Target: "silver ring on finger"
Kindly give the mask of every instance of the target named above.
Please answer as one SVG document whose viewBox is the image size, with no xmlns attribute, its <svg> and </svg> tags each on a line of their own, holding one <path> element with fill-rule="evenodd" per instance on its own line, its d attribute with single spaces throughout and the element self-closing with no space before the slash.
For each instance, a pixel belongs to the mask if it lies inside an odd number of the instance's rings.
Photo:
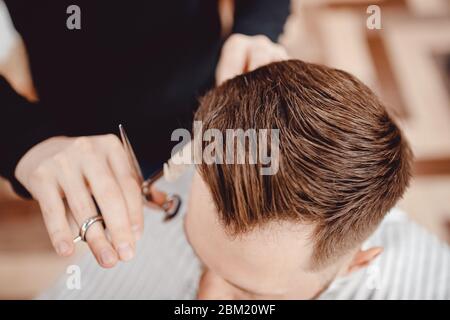
<svg viewBox="0 0 450 320">
<path fill-rule="evenodd" d="M 102 216 L 101 215 L 97 215 L 89 218 L 84 221 L 80 228 L 79 235 L 72 241 L 75 243 L 81 241 L 87 242 L 86 241 L 86 236 L 87 232 L 91 226 L 97 222 L 103 222 L 104 220 Z"/>
</svg>

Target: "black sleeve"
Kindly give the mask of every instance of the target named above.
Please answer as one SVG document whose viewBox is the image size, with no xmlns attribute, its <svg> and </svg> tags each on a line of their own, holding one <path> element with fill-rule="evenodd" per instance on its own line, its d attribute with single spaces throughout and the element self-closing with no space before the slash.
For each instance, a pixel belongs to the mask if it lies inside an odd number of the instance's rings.
<svg viewBox="0 0 450 320">
<path fill-rule="evenodd" d="M 47 118 L 40 104 L 31 103 L 17 93 L 9 84 L 4 77 L 0 76 L 0 117 L 1 121 L 0 126 L 0 174 L 11 182 L 14 189 L 18 194 L 24 197 L 30 197 L 30 195 L 15 177 L 14 173 L 16 165 L 22 156 L 34 145 L 57 133 L 49 124 L 51 120 Z"/>
<path fill-rule="evenodd" d="M 240 33 L 248 35 L 254 35 L 261 34 L 265 35 L 275 42 L 277 41 L 278 37 L 283 31 L 285 22 L 290 12 L 290 0 L 237 0 L 235 6 L 235 15 L 234 20 L 233 33 Z"/>
</svg>

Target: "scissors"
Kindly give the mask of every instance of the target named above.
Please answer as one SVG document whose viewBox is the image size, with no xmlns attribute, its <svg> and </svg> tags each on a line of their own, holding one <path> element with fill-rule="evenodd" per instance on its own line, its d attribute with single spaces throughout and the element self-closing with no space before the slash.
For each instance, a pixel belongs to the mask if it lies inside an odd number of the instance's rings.
<svg viewBox="0 0 450 320">
<path fill-rule="evenodd" d="M 141 188 L 141 192 L 143 197 L 144 204 L 150 207 L 158 207 L 163 211 L 165 215 L 164 220 L 167 221 L 171 219 L 176 216 L 180 208 L 182 201 L 180 196 L 175 194 L 170 194 L 166 195 L 165 201 L 160 205 L 159 205 L 152 201 L 151 187 L 157 180 L 163 176 L 163 170 L 162 168 L 145 180 L 138 162 L 130 142 L 125 131 L 124 127 L 120 123 L 119 128 L 122 143 L 124 147 L 128 157 L 131 166 Z"/>
<path fill-rule="evenodd" d="M 123 125 L 119 125 L 119 129 L 122 143 L 136 179 L 141 187 L 141 192 L 144 204 L 149 207 L 156 207 L 160 209 L 164 212 L 164 221 L 168 221 L 175 217 L 179 211 L 182 201 L 180 196 L 176 194 L 167 194 L 163 203 L 159 205 L 156 202 L 152 201 L 151 187 L 157 180 L 163 176 L 163 169 L 159 170 L 147 179 L 145 180 L 142 172 L 134 152 Z M 78 236 L 72 241 L 75 243 L 82 241 L 86 241 L 86 234 L 91 225 L 97 222 L 103 222 L 103 218 L 97 206 L 98 215 L 87 219 L 83 223 L 80 228 Z"/>
</svg>

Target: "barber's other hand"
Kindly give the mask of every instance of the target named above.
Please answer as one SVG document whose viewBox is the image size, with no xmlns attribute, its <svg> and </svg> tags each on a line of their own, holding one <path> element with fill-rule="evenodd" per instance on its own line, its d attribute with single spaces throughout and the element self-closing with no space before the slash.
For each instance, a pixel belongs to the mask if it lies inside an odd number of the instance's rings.
<svg viewBox="0 0 450 320">
<path fill-rule="evenodd" d="M 282 46 L 271 41 L 270 39 L 263 35 L 249 36 L 237 33 L 230 36 L 225 42 L 222 49 L 221 54 L 216 71 L 216 83 L 218 85 L 227 80 L 245 72 L 251 71 L 259 67 L 272 62 L 288 59 L 286 51 Z"/>
<path fill-rule="evenodd" d="M 133 173 L 126 154 L 119 139 L 113 134 L 107 135 L 71 138 L 67 137 L 54 137 L 40 143 L 28 151 L 18 163 L 15 173 L 17 178 L 39 203 L 50 238 L 57 253 L 62 256 L 69 256 L 74 252 L 73 236 L 63 200 L 65 198 L 75 220 L 79 227 L 87 219 L 98 214 L 92 196 L 93 195 L 102 213 L 111 241 L 107 238 L 101 223 L 95 223 L 89 229 L 86 236 L 90 248 L 101 266 L 106 267 L 113 267 L 118 260 L 127 261 L 134 257 L 135 243 L 143 229 L 143 206 L 140 188 Z"/>
</svg>

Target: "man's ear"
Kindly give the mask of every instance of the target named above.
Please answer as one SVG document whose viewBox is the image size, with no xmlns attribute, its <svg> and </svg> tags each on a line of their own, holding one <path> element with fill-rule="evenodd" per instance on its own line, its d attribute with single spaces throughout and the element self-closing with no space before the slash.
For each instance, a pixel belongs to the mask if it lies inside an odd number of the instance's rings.
<svg viewBox="0 0 450 320">
<path fill-rule="evenodd" d="M 359 270 L 365 267 L 371 263 L 383 250 L 383 248 L 381 247 L 374 247 L 366 250 L 359 250 L 355 254 L 347 269 L 346 273 L 347 275 L 351 273 Z"/>
</svg>

